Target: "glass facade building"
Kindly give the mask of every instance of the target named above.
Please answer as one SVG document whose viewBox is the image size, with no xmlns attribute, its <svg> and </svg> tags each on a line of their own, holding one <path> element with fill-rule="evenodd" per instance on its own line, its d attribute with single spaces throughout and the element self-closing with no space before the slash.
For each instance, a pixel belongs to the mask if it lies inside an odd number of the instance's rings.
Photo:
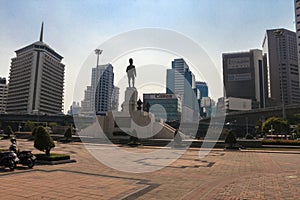
<svg viewBox="0 0 300 200">
<path fill-rule="evenodd" d="M 173 94 L 157 93 L 153 93 L 149 94 L 143 94 L 143 99 L 144 111 L 147 104 L 150 106 L 150 112 L 154 114 L 156 120 L 160 120 L 161 119 L 165 121 L 170 121 L 179 120 L 181 119 L 182 105 L 181 97 L 177 95 Z"/>
</svg>

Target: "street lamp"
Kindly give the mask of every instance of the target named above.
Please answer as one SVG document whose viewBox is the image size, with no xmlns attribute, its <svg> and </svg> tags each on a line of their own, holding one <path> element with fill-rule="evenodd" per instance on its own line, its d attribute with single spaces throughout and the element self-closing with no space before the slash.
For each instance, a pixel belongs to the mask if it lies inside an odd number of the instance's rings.
<svg viewBox="0 0 300 200">
<path fill-rule="evenodd" d="M 280 76 L 280 84 L 281 96 L 282 112 L 282 118 L 285 120 L 286 119 L 285 106 L 283 94 L 283 69 L 281 63 L 280 46 L 280 39 L 283 35 L 283 31 L 278 29 L 279 30 L 277 30 L 273 32 L 275 37 L 277 38 L 277 48 L 278 56 L 277 54 L 279 64 Z"/>
</svg>

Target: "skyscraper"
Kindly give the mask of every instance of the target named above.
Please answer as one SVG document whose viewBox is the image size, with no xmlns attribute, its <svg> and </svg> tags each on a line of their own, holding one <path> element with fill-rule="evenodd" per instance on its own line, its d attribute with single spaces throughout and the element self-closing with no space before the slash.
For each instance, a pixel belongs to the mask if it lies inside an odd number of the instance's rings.
<svg viewBox="0 0 300 200">
<path fill-rule="evenodd" d="M 53 114 L 61 113 L 63 108 L 64 75 L 65 65 L 61 63 L 63 57 L 45 43 L 43 41 L 43 23 L 42 25 L 40 35 L 40 40 L 16 51 L 16 57 L 12 58 L 10 72 L 8 88 L 8 94 L 6 111 L 9 113 L 31 113 L 35 112 Z"/>
<path fill-rule="evenodd" d="M 6 78 L 1 78 L 0 76 L 0 113 L 4 113 L 6 110 L 7 94 L 8 90 L 8 86 L 6 82 Z"/>
<path fill-rule="evenodd" d="M 197 81 L 195 82 L 195 86 L 198 90 L 199 88 L 200 94 L 200 100 L 204 97 L 208 97 L 208 87 L 206 82 Z"/>
<path fill-rule="evenodd" d="M 166 93 L 169 94 L 173 94 L 180 95 L 183 99 L 183 104 L 190 107 L 193 107 L 193 98 L 195 85 L 195 78 L 194 74 L 190 71 L 189 67 L 185 61 L 181 58 L 179 59 L 174 59 L 174 61 L 172 61 L 172 69 L 168 69 L 167 72 L 167 82 Z"/>
<path fill-rule="evenodd" d="M 91 102 L 92 108 L 95 113 L 100 115 L 104 115 L 107 111 L 111 111 L 112 109 L 113 94 L 114 84 L 114 76 L 113 67 L 110 63 L 105 65 L 99 65 L 94 68 L 92 68 L 91 91 Z"/>
<path fill-rule="evenodd" d="M 190 71 L 189 67 L 185 61 L 185 60 L 181 58 L 179 59 L 174 59 L 172 62 L 172 69 L 168 69 L 167 71 L 166 88 L 166 93 L 168 94 L 172 94 L 179 95 L 182 99 L 182 118 L 189 121 L 194 121 L 192 120 L 198 119 L 199 111 L 198 107 L 199 109 L 198 103 L 196 97 L 197 96 L 195 86 L 195 78 L 194 74 Z"/>
<path fill-rule="evenodd" d="M 119 91 L 120 89 L 118 87 L 114 86 L 112 97 L 112 110 L 114 111 L 118 111 L 119 105 Z"/>
<path fill-rule="evenodd" d="M 294 0 L 295 16 L 295 24 L 296 28 L 297 46 L 298 62 L 298 66 L 300 66 L 300 0 Z"/>
<path fill-rule="evenodd" d="M 83 114 L 90 114 L 92 113 L 91 102 L 91 86 L 87 86 L 87 88 L 84 92 L 84 98 L 81 102 L 81 111 L 79 111 Z"/>
<path fill-rule="evenodd" d="M 276 104 L 280 106 L 283 98 L 285 104 L 291 104 L 300 103 L 299 75 L 298 58 L 296 37 L 296 33 L 285 29 L 273 29 L 271 30 L 267 30 L 263 43 L 263 51 L 265 62 L 267 66 L 268 72 L 268 96 L 278 103 Z"/>
<path fill-rule="evenodd" d="M 200 110 L 200 114 L 201 116 L 205 116 L 204 111 L 204 109 L 201 103 L 203 98 L 206 97 L 208 97 L 208 87 L 206 83 L 207 82 L 196 81 L 195 84 L 195 86 L 197 90 L 198 93 L 199 91 L 199 97 L 197 97 L 198 103 Z"/>
<path fill-rule="evenodd" d="M 266 100 L 266 82 L 267 72 L 263 64 L 263 58 L 261 50 L 251 50 L 246 52 L 228 53 L 223 54 L 223 73 L 224 91 L 224 95 L 226 98 L 233 97 L 238 98 L 251 99 L 253 103 L 254 108 L 257 107 L 264 108 Z"/>
</svg>

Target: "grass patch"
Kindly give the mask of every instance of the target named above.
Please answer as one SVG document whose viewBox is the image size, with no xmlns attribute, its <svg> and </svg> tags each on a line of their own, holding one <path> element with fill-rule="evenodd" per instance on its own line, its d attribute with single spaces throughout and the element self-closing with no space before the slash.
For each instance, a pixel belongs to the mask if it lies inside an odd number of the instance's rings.
<svg viewBox="0 0 300 200">
<path fill-rule="evenodd" d="M 45 154 L 35 154 L 35 155 L 37 158 L 37 160 L 49 161 L 53 161 L 68 160 L 70 159 L 70 155 L 66 154 L 51 153 L 50 156 L 48 156 Z"/>
<path fill-rule="evenodd" d="M 291 145 L 300 146 L 300 140 L 262 140 L 262 144 L 265 145 Z"/>
</svg>

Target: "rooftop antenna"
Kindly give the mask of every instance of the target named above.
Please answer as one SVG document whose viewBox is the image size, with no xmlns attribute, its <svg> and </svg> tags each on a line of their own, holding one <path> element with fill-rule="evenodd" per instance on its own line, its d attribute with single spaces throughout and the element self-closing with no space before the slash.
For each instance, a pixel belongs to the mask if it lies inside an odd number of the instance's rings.
<svg viewBox="0 0 300 200">
<path fill-rule="evenodd" d="M 42 22 L 40 34 L 40 40 L 38 41 L 43 42 L 43 30 L 44 22 Z"/>
</svg>

